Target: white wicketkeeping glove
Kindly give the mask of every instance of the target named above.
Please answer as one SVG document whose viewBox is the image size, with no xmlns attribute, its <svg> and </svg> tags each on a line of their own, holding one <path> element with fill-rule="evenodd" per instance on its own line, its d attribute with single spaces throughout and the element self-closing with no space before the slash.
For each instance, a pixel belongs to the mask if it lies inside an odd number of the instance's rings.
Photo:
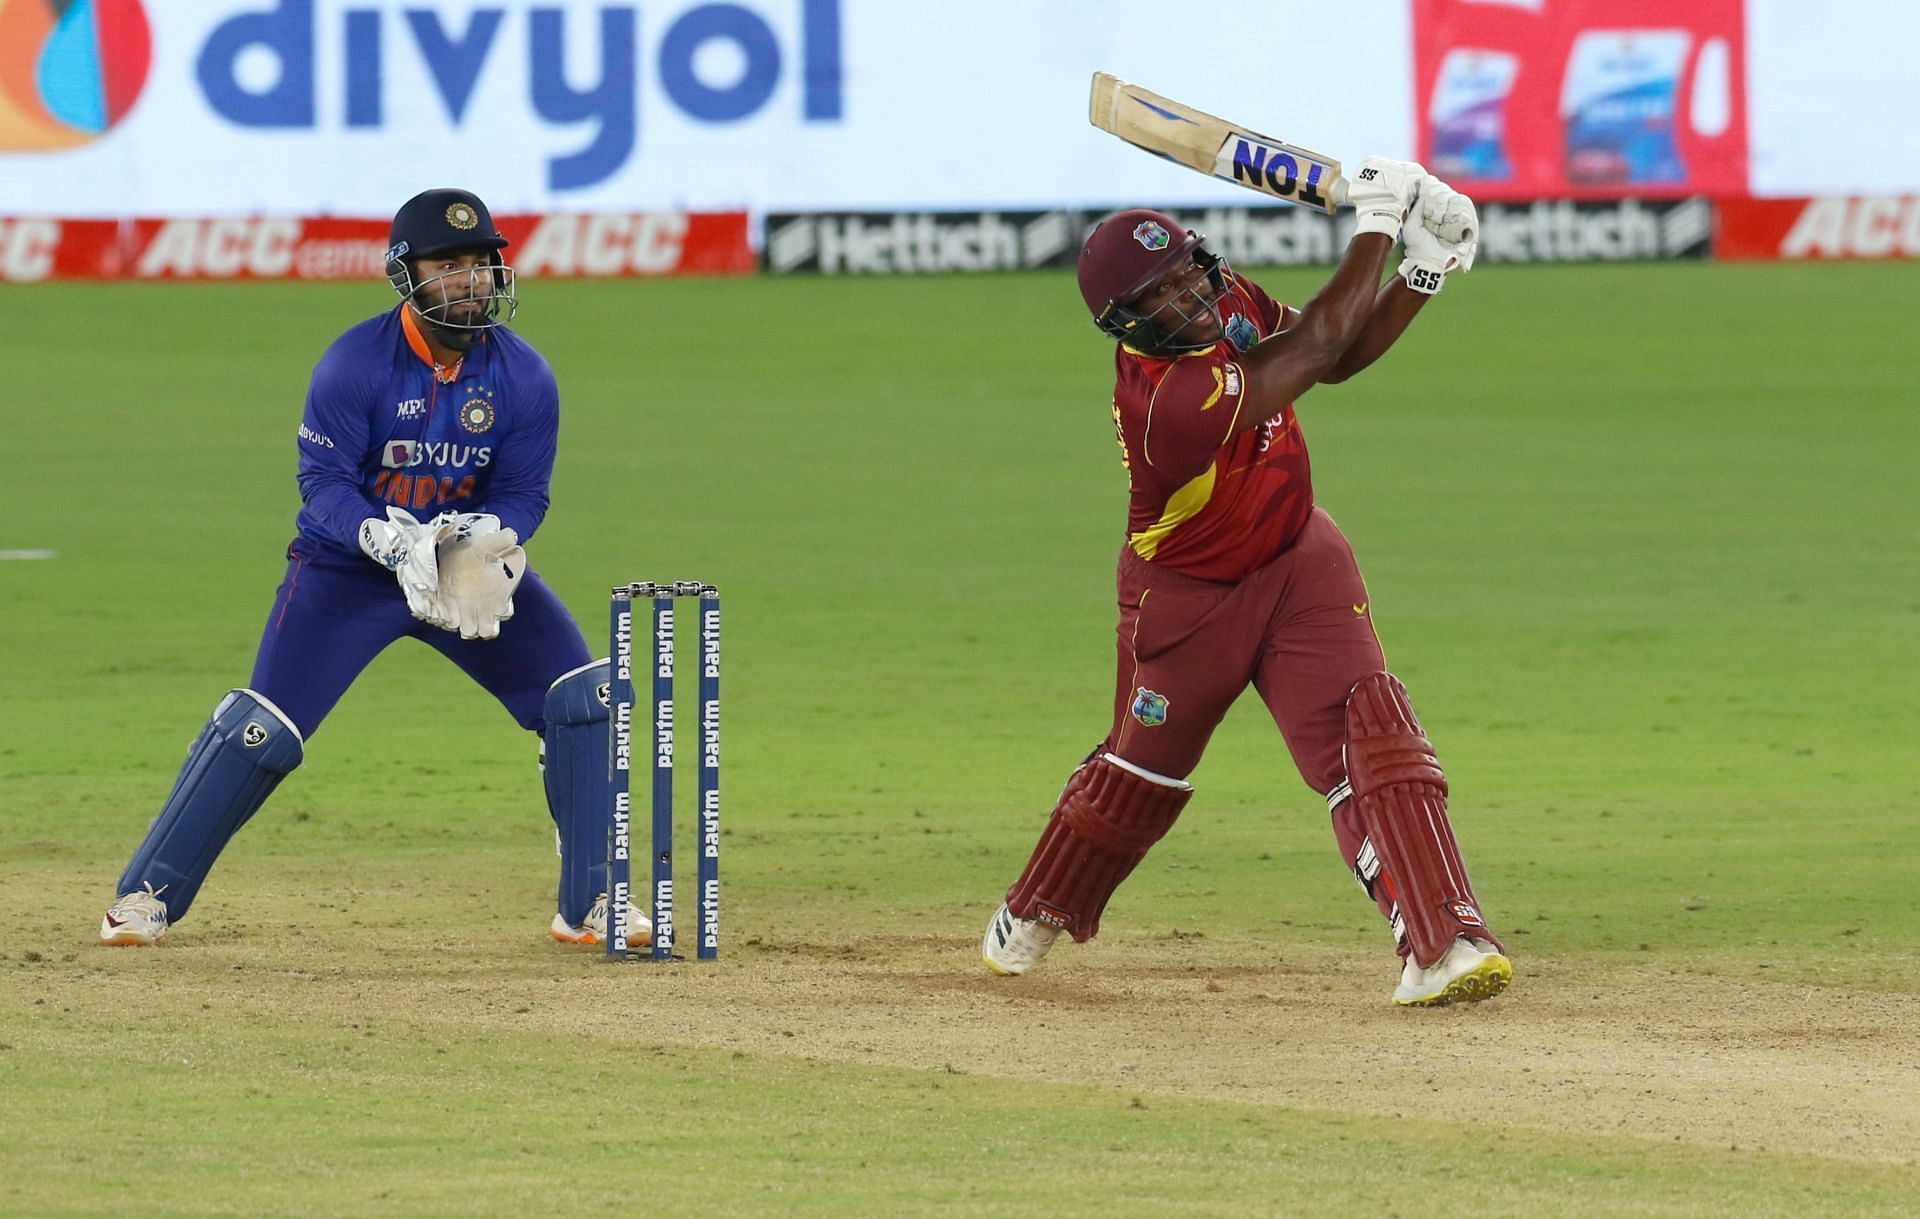
<svg viewBox="0 0 1920 1219">
<path fill-rule="evenodd" d="M 1397 272 L 1413 290 L 1429 295 L 1439 292 L 1449 271 L 1459 270 L 1464 273 L 1471 267 L 1477 245 L 1476 241 L 1448 242 L 1431 232 L 1421 224 L 1409 224 L 1402 232 L 1405 256 Z"/>
<path fill-rule="evenodd" d="M 1398 234 L 1404 221 L 1417 200 L 1425 170 L 1416 163 L 1377 157 L 1368 158 L 1358 166 L 1348 185 L 1347 202 L 1355 209 L 1358 221 L 1355 233 L 1382 233 L 1392 238 Z"/>
<path fill-rule="evenodd" d="M 1419 221 L 1427 229 L 1448 243 L 1477 242 L 1479 231 L 1477 209 L 1469 197 L 1455 190 L 1430 173 L 1423 177 L 1419 193 Z M 1460 268 L 1465 271 L 1470 266 L 1470 260 Z"/>
<path fill-rule="evenodd" d="M 437 520 L 451 522 L 454 527 L 452 537 L 464 539 L 494 532 L 502 528 L 500 520 L 496 515 L 485 513 L 462 513 L 444 512 Z"/>
<path fill-rule="evenodd" d="M 447 629 L 458 630 L 462 638 L 491 640 L 499 635 L 501 623 L 511 618 L 514 612 L 512 598 L 526 571 L 525 553 L 513 529 L 499 528 L 492 531 L 450 539 L 440 548 L 438 600 L 451 620 Z"/>
<path fill-rule="evenodd" d="M 414 617 L 444 629 L 454 629 L 456 623 L 438 601 L 438 544 L 456 530 L 447 513 L 427 523 L 418 522 L 408 511 L 395 506 L 388 506 L 385 520 L 369 517 L 360 524 L 359 545 L 368 556 L 394 573 Z"/>
</svg>

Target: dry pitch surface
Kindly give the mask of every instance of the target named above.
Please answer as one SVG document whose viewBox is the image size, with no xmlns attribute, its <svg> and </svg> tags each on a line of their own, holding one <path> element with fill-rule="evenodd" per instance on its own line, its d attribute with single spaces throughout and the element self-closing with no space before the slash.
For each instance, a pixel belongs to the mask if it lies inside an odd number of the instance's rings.
<svg viewBox="0 0 1920 1219">
<path fill-rule="evenodd" d="M 1129 1093 L 1436 1119 L 1472 1093 L 1480 1126 L 1666 1140 L 1681 1144 L 1915 1166 L 1920 1150 L 1920 996 L 1704 977 L 1677 963 L 1641 966 L 1517 958 L 1514 988 L 1489 1003 L 1413 1012 L 1391 1005 L 1392 959 L 1219 943 L 1193 934 L 1154 939 L 1112 931 L 1090 946 L 1062 945 L 1033 976 L 995 979 L 979 967 L 972 937 L 865 939 L 855 946 L 751 938 L 717 964 L 603 965 L 595 953 L 495 940 L 426 955 L 347 960 L 324 938 L 267 944 L 264 929 L 184 926 L 157 950 L 100 950 L 65 932 L 55 950 L 11 954 L 6 969 L 44 1013 L 144 1009 L 151 1020 L 208 1020 L 207 1011 L 282 1024 L 345 1020 L 393 1029 L 447 1022 L 506 1033 L 572 1031 L 589 1040 L 610 1036 L 610 1012 L 654 1044 L 841 1063 L 1107 1086 Z"/>
</svg>

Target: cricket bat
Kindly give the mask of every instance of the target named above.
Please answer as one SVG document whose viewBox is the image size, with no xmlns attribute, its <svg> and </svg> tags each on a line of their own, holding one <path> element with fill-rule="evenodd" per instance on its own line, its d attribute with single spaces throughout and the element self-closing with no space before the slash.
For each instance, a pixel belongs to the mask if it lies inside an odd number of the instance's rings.
<svg viewBox="0 0 1920 1219">
<path fill-rule="evenodd" d="M 1346 201 L 1348 184 L 1338 160 L 1226 121 L 1100 71 L 1091 78 L 1090 121 L 1095 126 L 1135 146 L 1209 176 L 1328 213 Z"/>
</svg>

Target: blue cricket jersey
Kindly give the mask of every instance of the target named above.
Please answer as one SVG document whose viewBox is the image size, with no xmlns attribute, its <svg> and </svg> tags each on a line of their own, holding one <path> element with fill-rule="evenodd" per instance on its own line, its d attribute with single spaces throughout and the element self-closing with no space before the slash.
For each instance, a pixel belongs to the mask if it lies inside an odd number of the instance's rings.
<svg viewBox="0 0 1920 1219">
<path fill-rule="evenodd" d="M 357 542 L 360 525 L 368 517 L 384 518 L 387 505 L 402 506 L 422 522 L 446 510 L 493 513 L 524 542 L 531 538 L 546 514 L 558 429 L 558 394 L 551 367 L 528 343 L 502 326 L 483 330 L 455 370 L 439 372 L 405 304 L 350 328 L 331 345 L 314 370 L 298 438 L 298 482 L 303 501 L 297 520 L 298 536 L 322 551 L 364 557 Z"/>
</svg>

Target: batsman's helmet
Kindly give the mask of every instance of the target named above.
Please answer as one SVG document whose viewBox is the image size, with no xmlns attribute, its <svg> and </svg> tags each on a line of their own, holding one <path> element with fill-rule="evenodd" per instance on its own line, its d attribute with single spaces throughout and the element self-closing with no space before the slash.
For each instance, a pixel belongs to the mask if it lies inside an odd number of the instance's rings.
<svg viewBox="0 0 1920 1219">
<path fill-rule="evenodd" d="M 504 262 L 501 251 L 510 244 L 496 227 L 484 202 L 472 192 L 453 188 L 438 188 L 419 193 L 401 206 L 391 224 L 385 266 L 389 281 L 402 298 L 411 302 L 430 323 L 454 329 L 482 329 L 508 321 L 517 310 L 514 270 Z M 484 306 L 478 322 L 460 322 L 450 318 L 445 282 L 461 276 L 472 280 L 475 272 L 457 271 L 420 281 L 417 275 L 417 260 L 463 250 L 486 250 L 491 271 L 485 273 L 484 291 L 473 291 L 464 299 L 479 300 Z M 443 284 L 440 301 L 422 290 Z"/>
<path fill-rule="evenodd" d="M 1216 292 L 1224 291 L 1227 271 L 1225 261 L 1207 249 L 1200 233 L 1186 229 L 1172 216 L 1145 208 L 1115 213 L 1093 228 L 1078 258 L 1078 285 L 1097 326 L 1106 334 L 1142 352 L 1171 353 L 1207 347 L 1207 342 L 1176 344 L 1169 337 L 1194 318 L 1172 301 L 1150 315 L 1133 308 L 1140 295 L 1170 272 L 1187 265 L 1210 279 Z M 1218 318 L 1217 307 L 1207 306 Z"/>
</svg>

